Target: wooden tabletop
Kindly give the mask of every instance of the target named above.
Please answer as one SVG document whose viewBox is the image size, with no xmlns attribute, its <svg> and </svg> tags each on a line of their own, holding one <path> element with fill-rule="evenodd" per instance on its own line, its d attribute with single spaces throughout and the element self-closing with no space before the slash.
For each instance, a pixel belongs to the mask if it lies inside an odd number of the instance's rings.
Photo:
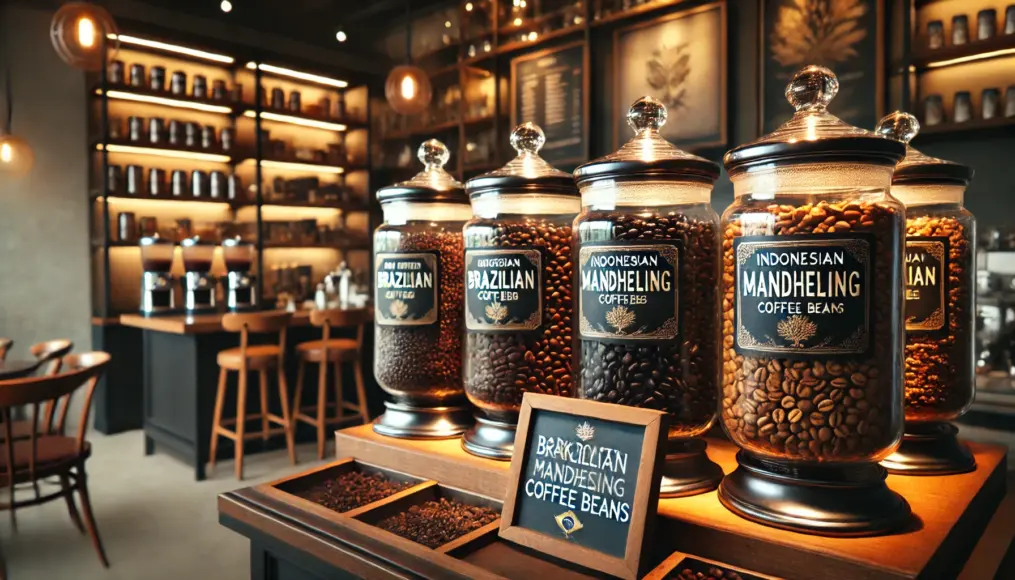
<svg viewBox="0 0 1015 580">
<path fill-rule="evenodd" d="M 215 313 L 211 314 L 189 315 L 164 315 L 147 317 L 139 314 L 124 314 L 119 317 L 122 325 L 148 330 L 176 334 L 196 334 L 222 332 L 223 330 L 221 323 L 224 313 Z M 309 326 L 309 310 L 299 310 L 294 312 L 289 326 Z"/>
</svg>

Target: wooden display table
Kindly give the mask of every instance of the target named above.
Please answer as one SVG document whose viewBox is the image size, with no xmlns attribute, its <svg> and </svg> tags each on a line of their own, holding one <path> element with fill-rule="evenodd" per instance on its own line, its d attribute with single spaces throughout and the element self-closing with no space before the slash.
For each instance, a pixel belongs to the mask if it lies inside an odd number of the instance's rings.
<svg viewBox="0 0 1015 580">
<path fill-rule="evenodd" d="M 991 578 L 998 573 L 1015 533 L 1015 500 L 1006 498 L 1006 448 L 999 446 L 969 443 L 979 467 L 970 474 L 933 477 L 889 476 L 887 485 L 907 498 L 915 515 L 909 527 L 891 535 L 868 538 L 834 538 L 805 535 L 763 526 L 740 518 L 721 506 L 714 492 L 686 498 L 660 500 L 653 562 L 662 562 L 677 551 L 777 577 L 818 579 Z M 343 577 L 340 569 L 362 577 L 395 578 L 585 578 L 602 576 L 497 539 L 495 526 L 468 543 L 446 550 L 431 550 L 362 523 L 365 518 L 340 515 L 280 491 L 270 484 L 223 494 L 219 499 L 220 522 L 252 539 L 252 578 L 305 578 L 283 572 L 299 570 L 320 578 Z M 337 431 L 337 455 L 491 498 L 503 499 L 510 464 L 474 457 L 462 451 L 459 440 L 433 441 L 396 440 L 374 434 L 369 425 Z M 728 473 L 735 468 L 735 447 L 725 440 L 709 440 L 709 455 Z M 657 570 L 648 577 L 665 578 L 666 572 Z"/>
</svg>

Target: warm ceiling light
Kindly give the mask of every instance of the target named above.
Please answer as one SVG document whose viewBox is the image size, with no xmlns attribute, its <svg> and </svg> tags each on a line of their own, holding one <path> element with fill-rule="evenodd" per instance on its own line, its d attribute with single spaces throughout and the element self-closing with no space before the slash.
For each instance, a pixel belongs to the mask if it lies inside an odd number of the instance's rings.
<svg viewBox="0 0 1015 580">
<path fill-rule="evenodd" d="M 109 153 L 124 153 L 146 155 L 202 161 L 222 163 L 227 163 L 231 161 L 230 157 L 226 155 L 198 152 L 135 146 L 128 145 L 110 144 L 108 148 Z M 101 151 L 103 148 L 103 144 L 97 144 L 96 149 Z"/>
<path fill-rule="evenodd" d="M 999 50 L 981 53 L 942 61 L 931 62 L 926 65 L 926 68 L 936 68 L 971 62 L 1006 56 L 1011 55 L 1015 55 L 1015 48 L 1008 48 Z"/>
<path fill-rule="evenodd" d="M 339 30 L 336 34 L 336 40 L 339 42 L 345 42 L 347 39 L 347 34 L 343 31 L 345 30 Z"/>
<path fill-rule="evenodd" d="M 117 39 L 120 43 L 141 46 L 189 56 L 206 60 L 228 64 L 232 64 L 236 60 L 232 57 L 177 45 L 121 34 L 122 35 L 110 35 L 110 38 Z"/>
<path fill-rule="evenodd" d="M 252 69 L 260 69 L 261 71 L 324 85 L 340 88 L 347 88 L 348 82 L 341 80 L 293 70 L 262 63 L 248 62 L 245 68 Z"/>
<path fill-rule="evenodd" d="M 533 31 L 528 34 L 528 40 L 531 41 L 535 41 L 538 37 L 538 33 L 534 31 Z"/>
<path fill-rule="evenodd" d="M 24 141 L 12 135 L 6 134 L 0 134 L 0 173 L 22 175 L 28 172 L 32 166 L 34 161 L 34 155 L 30 146 Z"/>
<path fill-rule="evenodd" d="M 348 127 L 343 124 L 309 119 L 270 112 L 262 112 L 260 116 L 264 120 L 280 122 L 314 128 L 336 131 L 345 131 Z M 244 112 L 244 117 L 257 118 L 257 113 L 253 110 L 248 110 Z"/>
<path fill-rule="evenodd" d="M 115 24 L 109 12 L 99 6 L 86 2 L 70 2 L 60 7 L 55 13 L 50 26 L 50 37 L 54 48 L 62 60 L 74 67 L 92 71 L 100 71 L 104 59 L 109 56 L 99 39 L 111 35 L 115 38 Z"/>
<path fill-rule="evenodd" d="M 194 102 L 175 99 L 115 90 L 111 90 L 107 92 L 107 96 L 112 99 L 124 100 L 161 105 L 178 108 L 194 110 L 203 112 L 227 114 L 232 112 L 231 108 L 227 106 L 206 104 L 207 103 Z M 96 94 L 101 94 L 101 90 L 96 90 Z"/>
<path fill-rule="evenodd" d="M 523 23 L 522 18 L 518 17 L 516 17 L 513 22 L 514 26 L 519 26 Z"/>
<path fill-rule="evenodd" d="M 396 67 L 389 73 L 385 87 L 385 96 L 394 111 L 403 115 L 412 115 L 420 112 L 428 106 L 432 97 L 432 86 L 428 77 L 422 69 L 413 65 L 401 65 Z"/>
<path fill-rule="evenodd" d="M 262 160 L 260 165 L 264 168 L 285 170 L 309 172 L 314 173 L 341 174 L 345 172 L 344 167 L 289 162 L 266 160 Z M 248 163 L 257 161 L 253 159 L 248 159 L 243 162 Z"/>
<path fill-rule="evenodd" d="M 469 12 L 471 12 L 473 9 L 473 3 L 471 2 L 467 2 L 465 5 L 465 10 Z"/>
<path fill-rule="evenodd" d="M 452 27 L 452 23 L 448 20 L 449 21 L 445 21 L 445 27 L 449 29 Z"/>
<path fill-rule="evenodd" d="M 223 0 L 220 4 L 220 8 L 222 12 L 227 13 L 231 12 L 232 8 L 233 8 L 232 3 L 228 0 Z"/>
</svg>

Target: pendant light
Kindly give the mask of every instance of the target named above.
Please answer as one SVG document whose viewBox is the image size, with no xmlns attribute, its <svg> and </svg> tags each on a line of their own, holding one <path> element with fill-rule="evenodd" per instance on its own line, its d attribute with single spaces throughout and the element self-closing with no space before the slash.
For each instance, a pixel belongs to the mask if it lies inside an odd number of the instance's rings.
<svg viewBox="0 0 1015 580">
<path fill-rule="evenodd" d="M 6 112 L 0 123 L 0 174 L 6 174 L 23 175 L 29 171 L 34 161 L 34 156 L 31 148 L 25 141 L 10 134 L 10 130 L 12 119 L 12 92 L 9 68 L 5 75 L 5 90 Z"/>
<path fill-rule="evenodd" d="M 74 67 L 89 71 L 101 71 L 105 50 L 104 44 L 107 38 L 116 38 L 116 28 L 114 20 L 106 9 L 88 2 L 71 2 L 59 7 L 51 22 L 50 33 L 52 43 L 59 56 L 68 64 Z"/>
<path fill-rule="evenodd" d="M 407 1 L 406 6 L 406 56 L 407 64 L 397 66 L 392 69 L 387 78 L 385 86 L 385 96 L 392 109 L 396 112 L 403 115 L 413 115 L 421 112 L 429 106 L 432 98 L 432 85 L 426 72 L 419 67 L 411 64 L 411 26 L 411 12 Z"/>
</svg>

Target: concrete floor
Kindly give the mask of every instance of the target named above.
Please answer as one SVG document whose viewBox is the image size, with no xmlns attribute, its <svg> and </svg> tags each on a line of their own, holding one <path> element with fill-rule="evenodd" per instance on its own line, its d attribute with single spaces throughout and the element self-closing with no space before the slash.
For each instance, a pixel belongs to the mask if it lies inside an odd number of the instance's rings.
<svg viewBox="0 0 1015 580">
<path fill-rule="evenodd" d="M 217 524 L 216 497 L 219 493 L 278 478 L 316 465 L 316 444 L 298 446 L 301 463 L 291 466 L 284 450 L 245 456 L 245 480 L 239 483 L 234 477 L 233 462 L 221 462 L 205 482 L 193 482 L 192 469 L 172 457 L 158 452 L 151 457 L 144 457 L 142 432 L 135 431 L 112 436 L 90 434 L 94 454 L 88 463 L 89 487 L 97 523 L 111 566 L 109 570 L 103 568 L 88 536 L 79 534 L 69 517 L 64 500 L 18 511 L 18 531 L 13 533 L 8 514 L 0 511 L 0 538 L 6 558 L 10 580 L 137 580 L 144 579 L 223 580 L 244 580 L 249 578 L 248 540 Z M 327 457 L 334 456 L 330 446 Z"/>
</svg>

